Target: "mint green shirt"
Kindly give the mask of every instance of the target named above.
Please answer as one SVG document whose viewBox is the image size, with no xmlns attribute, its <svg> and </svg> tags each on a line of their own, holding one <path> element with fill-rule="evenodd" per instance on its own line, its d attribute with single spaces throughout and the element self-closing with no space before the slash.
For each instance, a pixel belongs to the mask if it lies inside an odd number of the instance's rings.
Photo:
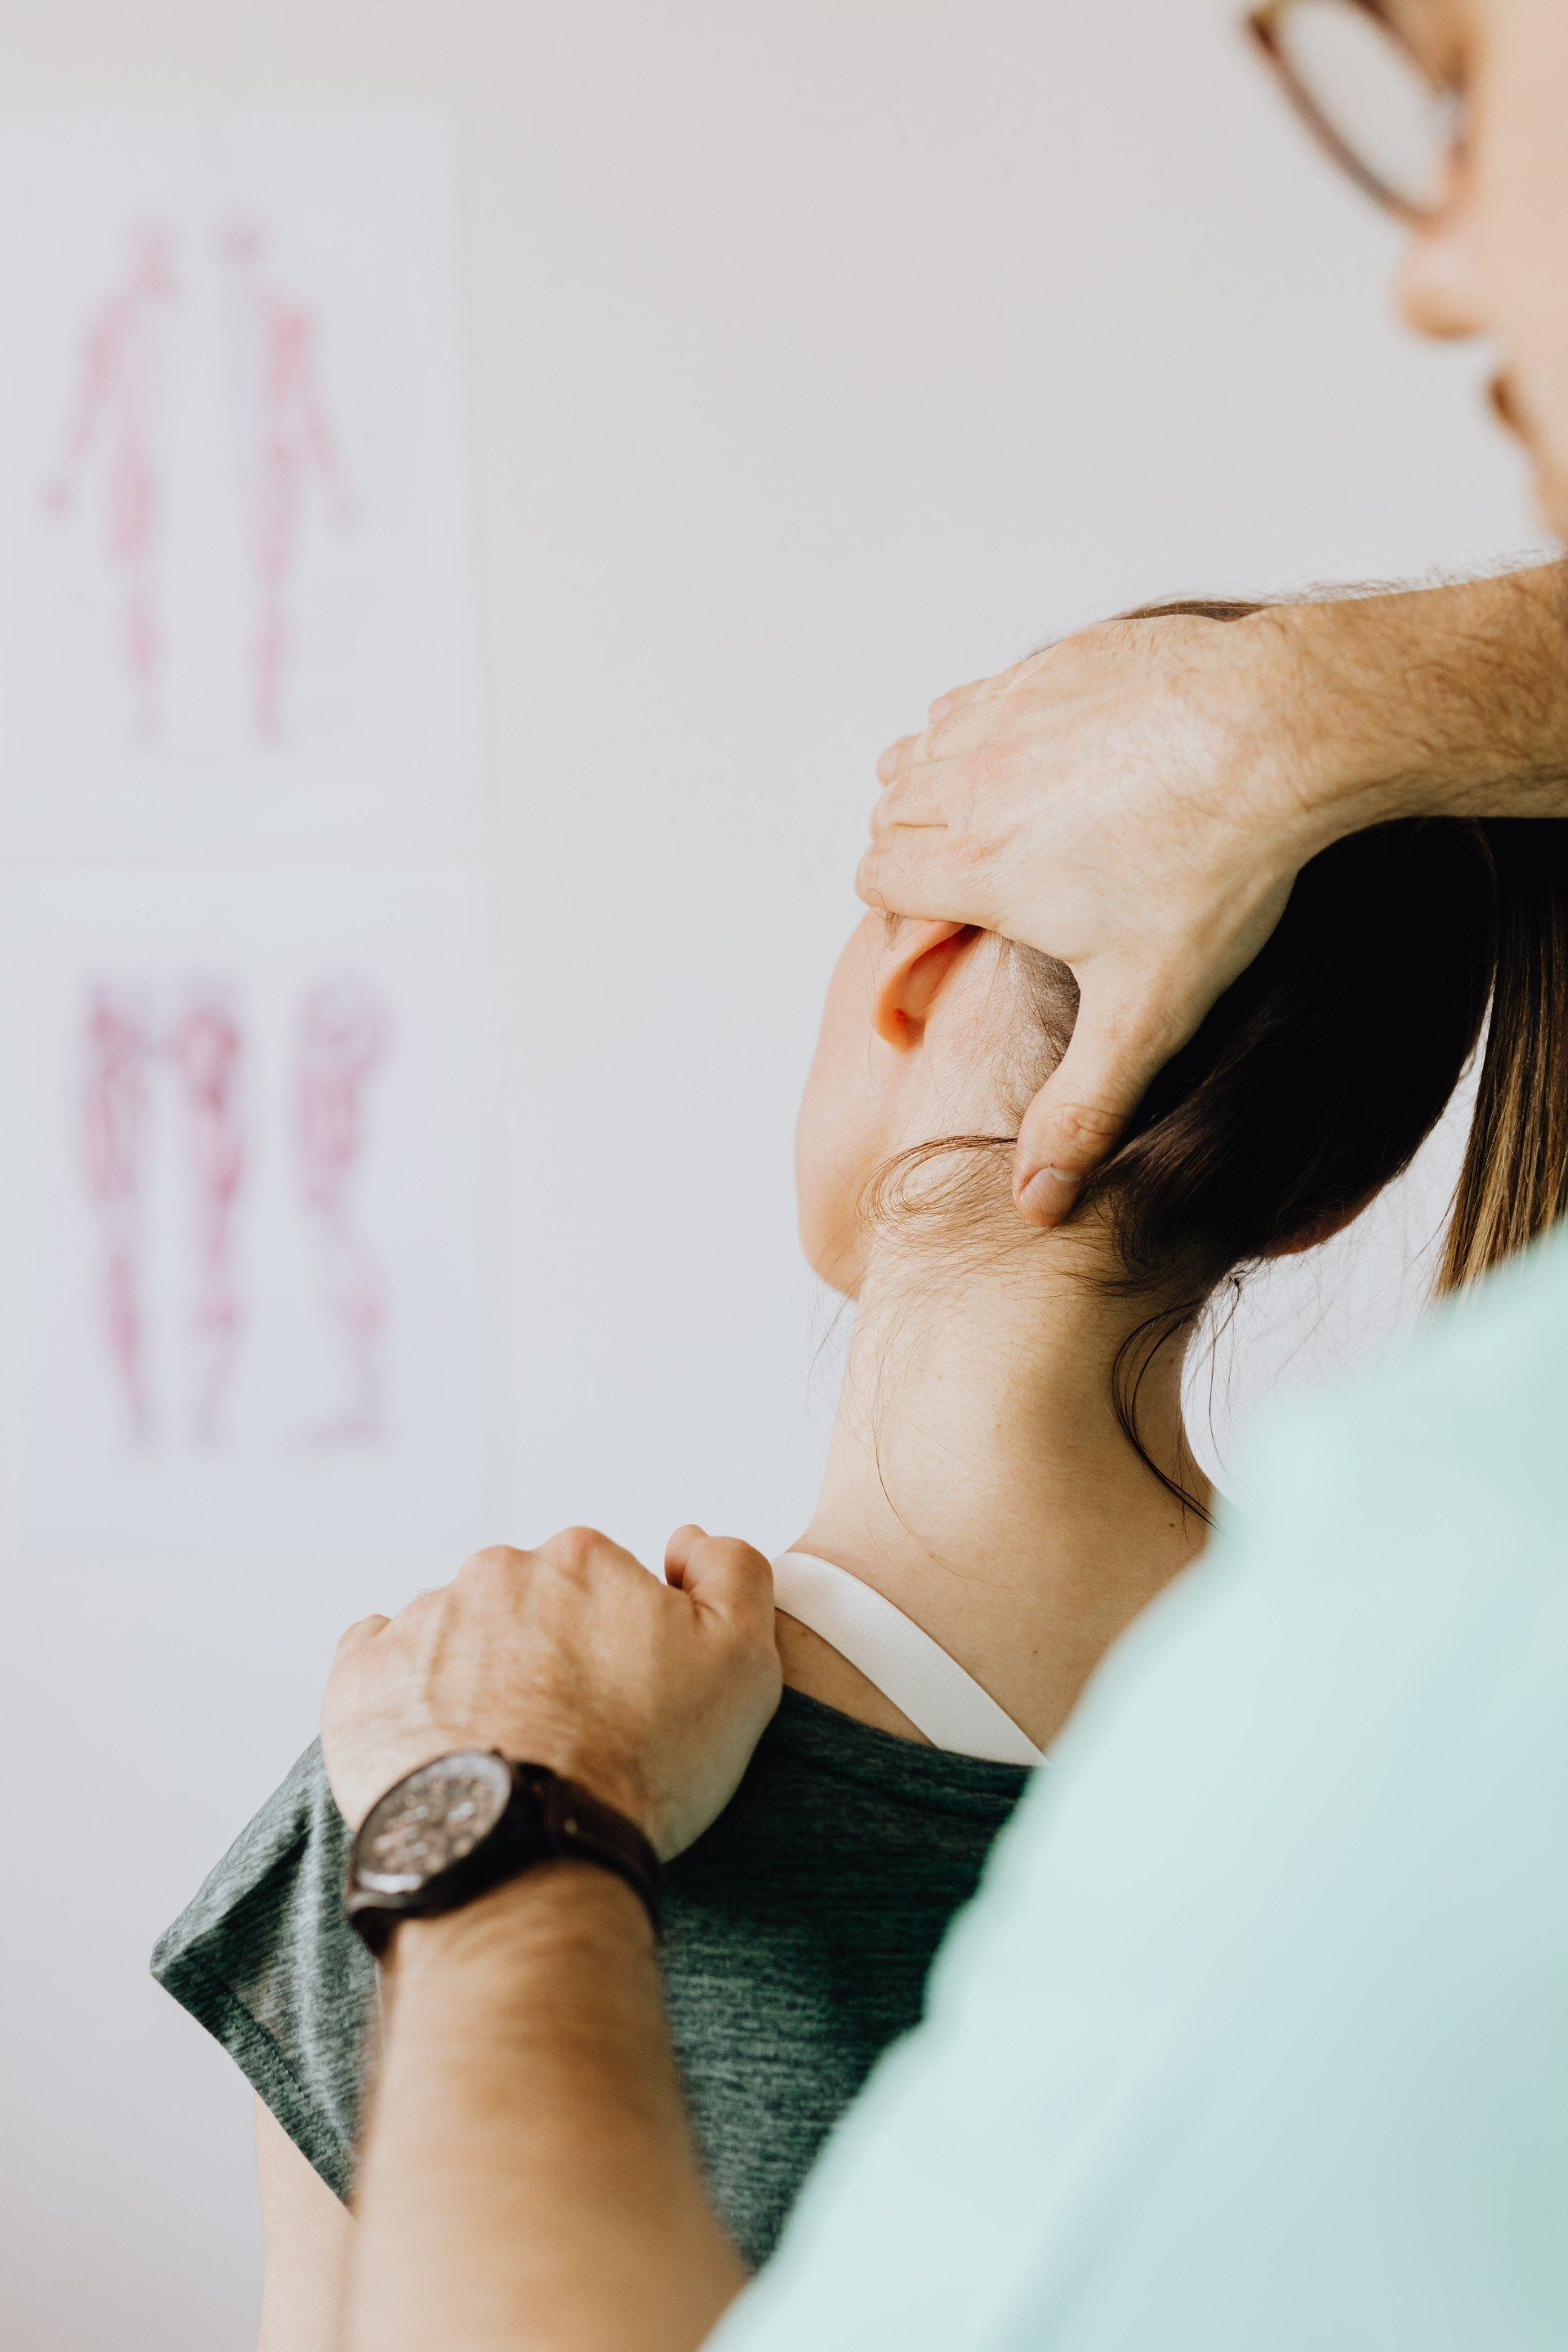
<svg viewBox="0 0 1568 2352">
<path fill-rule="evenodd" d="M 1557 1240 L 1434 1325 L 1396 1363 L 1279 1423 L 1253 1467 L 1254 1510 L 1118 1649 L 994 1852 L 983 1890 L 939 1958 L 926 2023 L 884 2062 L 829 2145 L 768 2269 L 717 2334 L 723 2352 L 1562 2352 L 1568 2344 L 1568 1239 Z"/>
</svg>

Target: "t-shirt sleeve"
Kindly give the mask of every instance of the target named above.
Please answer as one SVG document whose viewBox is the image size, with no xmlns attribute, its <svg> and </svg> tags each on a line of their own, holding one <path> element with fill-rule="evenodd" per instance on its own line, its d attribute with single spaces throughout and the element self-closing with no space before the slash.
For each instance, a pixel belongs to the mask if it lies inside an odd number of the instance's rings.
<svg viewBox="0 0 1568 2352">
<path fill-rule="evenodd" d="M 341 1898 L 349 1833 L 333 1801 L 318 1745 L 311 1745 L 160 1940 L 151 1959 L 154 1978 L 226 2048 L 278 2120 L 337 2195 L 346 2196 L 352 2174 L 363 2078 L 376 2022 L 374 1964 L 345 1919 Z"/>
</svg>

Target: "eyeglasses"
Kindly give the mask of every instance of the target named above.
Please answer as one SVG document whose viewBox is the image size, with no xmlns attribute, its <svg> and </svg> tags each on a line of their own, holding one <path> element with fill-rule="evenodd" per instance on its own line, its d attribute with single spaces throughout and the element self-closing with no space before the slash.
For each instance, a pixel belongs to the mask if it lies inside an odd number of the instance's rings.
<svg viewBox="0 0 1568 2352">
<path fill-rule="evenodd" d="M 1268 0 L 1248 14 L 1247 28 L 1277 73 L 1292 105 L 1326 150 L 1367 195 L 1407 223 L 1425 224 L 1438 215 L 1450 167 L 1462 142 L 1463 107 L 1458 92 L 1439 85 L 1398 34 L 1376 0 Z"/>
</svg>

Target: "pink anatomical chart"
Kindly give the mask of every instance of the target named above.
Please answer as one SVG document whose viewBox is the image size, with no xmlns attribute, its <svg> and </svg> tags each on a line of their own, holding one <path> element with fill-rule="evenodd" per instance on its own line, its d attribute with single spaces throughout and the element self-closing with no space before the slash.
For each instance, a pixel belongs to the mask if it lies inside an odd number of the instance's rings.
<svg viewBox="0 0 1568 2352">
<path fill-rule="evenodd" d="M 240 982 L 144 971 L 133 980 L 94 976 L 81 998 L 79 1129 L 81 1182 L 98 1227 L 97 1310 L 102 1358 L 100 1368 L 116 1390 L 127 1440 L 148 1447 L 173 1429 L 201 1449 L 221 1446 L 228 1432 L 230 1397 L 250 1317 L 239 1249 L 255 1141 L 247 1117 L 247 1085 L 252 1054 Z M 335 1402 L 300 1428 L 313 1444 L 376 1445 L 387 1434 L 385 1349 L 390 1306 L 386 1271 L 355 1204 L 375 1132 L 372 1087 L 394 1034 L 387 991 L 369 973 L 338 971 L 302 982 L 284 1083 L 290 1122 L 278 1140 L 291 1157 L 301 1225 L 297 1245 L 314 1251 L 321 1266 L 320 1338 L 342 1371 Z M 156 1271 L 150 1246 L 151 1197 L 158 1181 L 178 1182 L 184 1201 L 175 1276 L 185 1294 L 175 1318 L 184 1379 L 170 1347 L 163 1351 L 184 1401 L 155 1396 L 149 1372 Z"/>
<path fill-rule="evenodd" d="M 296 1553 L 480 1539 L 493 1471 L 482 1271 L 486 1024 L 479 889 L 471 871 L 388 866 L 184 873 L 38 873 L 0 880 L 3 1050 L 9 1078 L 11 1141 L 0 1186 L 8 1229 L 30 1239 L 9 1277 L 5 1415 L 12 1533 L 34 1559 L 286 1544 Z"/>
<path fill-rule="evenodd" d="M 341 851 L 472 847 L 476 817 L 476 730 L 449 163 L 441 122 L 417 109 L 13 109 L 0 119 L 0 850 Z"/>
<path fill-rule="evenodd" d="M 28 1561 L 446 1556 L 491 1532 L 493 1384 L 481 1264 L 488 1008 L 452 178 L 444 124 L 424 109 L 128 107 L 0 109 L 0 1057 L 8 1145 L 0 1159 L 0 1234 L 8 1234 L 0 1334 L 0 1531 Z"/>
<path fill-rule="evenodd" d="M 242 1100 L 245 1040 L 236 988 L 224 981 L 97 977 L 86 985 L 81 1007 L 79 1122 L 81 1179 L 101 1236 L 97 1285 L 101 1341 L 123 1411 L 124 1433 L 136 1444 L 150 1444 L 160 1425 L 148 1370 L 150 1267 L 146 1215 L 157 1093 L 166 1093 L 177 1128 L 176 1146 L 185 1189 L 188 1297 L 182 1319 L 190 1357 L 189 1427 L 198 1444 L 220 1443 L 243 1318 L 237 1264 L 237 1223 L 247 1158 Z"/>
</svg>

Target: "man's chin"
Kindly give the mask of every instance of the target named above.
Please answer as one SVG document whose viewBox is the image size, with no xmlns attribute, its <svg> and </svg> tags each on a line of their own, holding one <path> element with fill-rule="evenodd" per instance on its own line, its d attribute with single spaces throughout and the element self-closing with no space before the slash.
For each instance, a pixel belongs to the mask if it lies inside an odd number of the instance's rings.
<svg viewBox="0 0 1568 2352">
<path fill-rule="evenodd" d="M 1515 373 L 1504 371 L 1494 377 L 1488 388 L 1489 404 L 1497 421 L 1523 451 L 1533 466 L 1536 505 L 1546 525 L 1558 539 L 1568 543 L 1568 469 L 1557 453 L 1549 453 L 1531 404 L 1524 397 Z"/>
<path fill-rule="evenodd" d="M 1568 546 L 1568 478 L 1543 460 L 1536 468 L 1535 486 L 1537 506 L 1548 528 L 1558 541 Z"/>
</svg>

